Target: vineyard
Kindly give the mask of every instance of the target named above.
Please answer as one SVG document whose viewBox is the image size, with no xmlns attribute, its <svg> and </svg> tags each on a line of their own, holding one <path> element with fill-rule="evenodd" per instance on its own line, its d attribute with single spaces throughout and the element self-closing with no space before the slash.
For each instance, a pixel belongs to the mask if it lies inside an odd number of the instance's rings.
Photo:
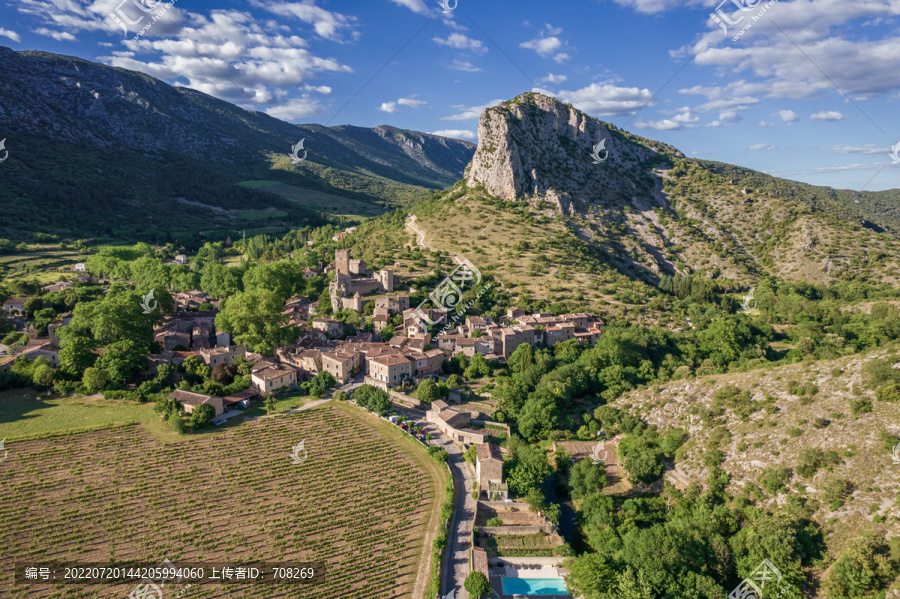
<svg viewBox="0 0 900 599">
<path fill-rule="evenodd" d="M 283 597 L 310 599 L 422 597 L 425 589 L 431 544 L 424 541 L 437 526 L 445 473 L 418 445 L 385 423 L 350 406 L 335 406 L 258 420 L 211 437 L 165 446 L 136 425 L 6 444 L 10 456 L 0 464 L 0 560 L 0 596 L 7 598 L 125 598 L 136 584 L 87 585 L 63 584 L 27 585 L 14 582 L 12 563 L 29 561 L 108 562 L 252 562 L 323 562 L 326 574 L 322 583 L 285 585 L 212 584 L 193 585 L 181 595 L 184 599 L 222 597 L 250 598 Z M 308 453 L 302 464 L 292 463 L 291 450 L 303 439 Z"/>
</svg>

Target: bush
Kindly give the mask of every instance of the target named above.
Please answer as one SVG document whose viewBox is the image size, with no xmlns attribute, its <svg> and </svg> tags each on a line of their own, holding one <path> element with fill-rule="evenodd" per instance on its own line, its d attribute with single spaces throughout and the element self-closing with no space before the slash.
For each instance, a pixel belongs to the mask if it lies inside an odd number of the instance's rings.
<svg viewBox="0 0 900 599">
<path fill-rule="evenodd" d="M 873 405 L 871 400 L 862 398 L 854 398 L 849 400 L 851 413 L 855 416 L 866 413 L 872 412 Z"/>
<path fill-rule="evenodd" d="M 489 527 L 496 527 L 503 526 L 503 523 L 501 519 L 497 517 L 493 517 L 488 520 L 486 524 Z"/>
<path fill-rule="evenodd" d="M 854 489 L 853 483 L 844 479 L 832 478 L 825 482 L 822 488 L 823 494 L 823 499 L 833 512 L 843 506 L 846 501 L 847 497 L 851 494 Z"/>
<path fill-rule="evenodd" d="M 439 462 L 446 462 L 448 459 L 448 453 L 444 448 L 435 446 L 429 446 L 427 449 L 427 453 L 432 457 Z"/>
<path fill-rule="evenodd" d="M 758 481 L 761 487 L 767 490 L 770 494 L 775 495 L 786 490 L 786 484 L 790 479 L 792 474 L 790 469 L 782 466 L 770 466 L 763 470 Z"/>
<path fill-rule="evenodd" d="M 802 432 L 802 430 L 796 427 L 789 427 L 786 432 L 788 436 L 796 438 L 801 436 Z"/>
<path fill-rule="evenodd" d="M 210 404 L 202 404 L 194 408 L 191 418 L 191 427 L 195 430 L 199 430 L 208 427 L 215 415 L 215 410 Z"/>
<path fill-rule="evenodd" d="M 477 599 L 482 595 L 491 591 L 488 579 L 479 571 L 472 571 L 467 576 L 464 583 L 464 586 L 473 599 Z"/>
</svg>

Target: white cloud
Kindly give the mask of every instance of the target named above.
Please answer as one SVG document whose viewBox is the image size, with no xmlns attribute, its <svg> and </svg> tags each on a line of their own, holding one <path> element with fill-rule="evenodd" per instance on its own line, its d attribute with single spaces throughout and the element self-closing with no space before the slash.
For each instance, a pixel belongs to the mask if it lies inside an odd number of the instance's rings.
<svg viewBox="0 0 900 599">
<path fill-rule="evenodd" d="M 482 112 L 488 108 L 496 106 L 504 101 L 500 99 L 496 99 L 482 105 L 469 107 L 462 105 L 456 105 L 452 107 L 460 111 L 458 114 L 442 117 L 441 120 L 450 120 L 455 121 L 476 119 L 480 116 Z"/>
<path fill-rule="evenodd" d="M 401 98 L 396 101 L 382 103 L 382 105 L 376 109 L 384 112 L 392 114 L 397 111 L 397 105 L 406 106 L 415 109 L 417 109 L 427 104 L 427 101 L 418 100 L 411 98 Z"/>
<path fill-rule="evenodd" d="M 545 90 L 534 90 L 560 99 L 589 114 L 597 116 L 613 116 L 633 113 L 649 103 L 652 97 L 651 92 L 647 89 L 642 89 L 635 87 L 619 87 L 610 83 L 595 83 L 578 90 L 563 90 L 556 94 Z"/>
<path fill-rule="evenodd" d="M 538 81 L 545 83 L 549 83 L 553 84 L 562 83 L 566 81 L 568 77 L 564 75 L 556 75 L 552 73 L 548 73 L 545 77 L 539 79 Z"/>
<path fill-rule="evenodd" d="M 563 46 L 562 41 L 556 37 L 549 37 L 545 38 L 537 38 L 520 44 L 520 47 L 534 50 L 543 57 L 550 55 Z"/>
<path fill-rule="evenodd" d="M 619 6 L 629 7 L 640 13 L 651 14 L 665 11 L 685 4 L 682 0 L 614 0 Z M 690 4 L 697 4 L 696 1 Z"/>
<path fill-rule="evenodd" d="M 468 37 L 461 33 L 452 33 L 446 38 L 435 37 L 431 40 L 440 45 L 450 47 L 456 49 L 467 50 L 479 53 L 487 52 L 487 49 L 481 41 Z"/>
<path fill-rule="evenodd" d="M 479 72 L 483 70 L 482 68 L 476 66 L 469 61 L 465 61 L 454 59 L 450 66 L 448 68 L 455 70 L 463 71 L 468 72 Z"/>
<path fill-rule="evenodd" d="M 279 105 L 268 108 L 265 112 L 272 117 L 287 121 L 291 121 L 316 115 L 321 114 L 326 111 L 320 104 L 318 100 L 310 98 L 307 94 L 299 98 L 292 98 L 281 103 Z"/>
<path fill-rule="evenodd" d="M 566 47 L 566 43 L 561 40 L 558 36 L 562 32 L 562 28 L 554 27 L 549 24 L 545 24 L 544 30 L 541 32 L 539 37 L 519 44 L 519 47 L 536 51 L 538 55 L 544 58 L 552 57 L 557 63 L 561 63 L 566 60 L 570 59 L 570 55 L 562 50 Z"/>
<path fill-rule="evenodd" d="M 873 144 L 868 144 L 863 146 L 841 145 L 832 146 L 825 149 L 843 154 L 874 155 L 890 154 L 891 148 L 887 148 L 879 147 Z"/>
<path fill-rule="evenodd" d="M 313 0 L 304 0 L 300 2 L 267 2 L 263 0 L 251 0 L 251 5 L 263 9 L 280 16 L 293 16 L 306 23 L 311 24 L 318 35 L 323 38 L 336 41 L 341 39 L 341 30 L 353 28 L 357 18 L 326 10 L 315 5 Z M 355 31 L 351 33 L 355 40 L 360 35 Z"/>
<path fill-rule="evenodd" d="M 835 121 L 844 119 L 844 115 L 838 111 L 823 111 L 812 114 L 809 120 L 830 121 Z"/>
<path fill-rule="evenodd" d="M 860 20 L 889 19 L 900 15 L 900 6 L 895 0 L 862 0 L 851 2 L 844 0 L 781 0 L 767 10 L 766 16 L 753 23 L 739 44 L 733 44 L 710 18 L 708 22 L 709 31 L 680 51 L 693 55 L 697 65 L 714 67 L 723 73 L 752 73 L 765 90 L 763 94 L 769 98 L 810 98 L 843 91 L 855 99 L 892 93 L 900 87 L 900 69 L 896 69 L 896 58 L 900 53 L 900 38 L 887 26 L 881 39 L 871 30 L 859 35 L 856 25 Z M 736 10 L 731 16 L 735 19 L 742 16 L 744 25 L 755 12 L 742 13 Z M 649 2 L 654 5 L 670 5 L 670 2 Z M 716 0 L 709 0 L 703 4 L 712 7 Z"/>
<path fill-rule="evenodd" d="M 59 41 L 75 41 L 76 37 L 70 33 L 63 31 L 56 31 L 43 27 L 32 30 L 36 33 L 43 36 L 51 37 Z"/>
<path fill-rule="evenodd" d="M 638 120 L 635 124 L 636 127 L 644 129 L 667 130 L 676 130 L 696 127 L 695 123 L 699 120 L 699 116 L 694 115 L 690 107 L 685 106 L 677 110 L 674 117 L 655 121 L 649 121 Z"/>
<path fill-rule="evenodd" d="M 7 37 L 17 42 L 21 42 L 21 38 L 19 34 L 11 30 L 0 28 L 0 36 Z"/>
<path fill-rule="evenodd" d="M 426 15 L 430 14 L 430 10 L 422 0 L 390 0 L 396 4 L 407 8 L 418 14 Z"/>
<path fill-rule="evenodd" d="M 779 110 L 778 113 L 783 122 L 796 122 L 799 118 L 796 112 L 792 110 Z"/>
<path fill-rule="evenodd" d="M 741 120 L 738 110 L 727 110 L 720 113 L 718 119 L 713 121 L 707 125 L 707 127 L 714 128 L 732 126 Z"/>
<path fill-rule="evenodd" d="M 754 151 L 765 150 L 771 150 L 776 149 L 776 146 L 769 144 L 759 143 L 761 144 L 757 144 L 749 146 L 749 149 Z"/>
<path fill-rule="evenodd" d="M 294 35 L 285 36 L 280 33 L 281 25 L 275 21 L 259 22 L 250 13 L 228 10 L 214 10 L 207 16 L 187 13 L 190 24 L 178 29 L 176 35 L 168 38 L 127 40 L 123 43 L 129 51 L 118 51 L 101 59 L 115 66 L 140 71 L 165 80 L 182 84 L 249 109 L 262 110 L 278 118 L 299 118 L 322 112 L 322 108 L 311 93 L 331 93 L 328 86 L 312 86 L 307 82 L 324 73 L 349 73 L 353 70 L 334 59 L 317 56 L 307 49 L 308 41 Z M 290 95 L 298 90 L 306 93 L 299 97 Z M 157 32 L 159 22 L 152 31 Z"/>
<path fill-rule="evenodd" d="M 774 127 L 775 123 L 763 120 L 761 120 L 759 124 L 760 127 Z"/>
<path fill-rule="evenodd" d="M 477 134 L 468 130 L 442 130 L 438 131 L 435 131 L 430 134 L 445 137 L 465 140 L 468 141 L 475 141 L 477 138 Z"/>
<path fill-rule="evenodd" d="M 701 95 L 707 97 L 707 102 L 695 107 L 698 113 L 727 110 L 744 110 L 750 105 L 759 103 L 759 99 L 754 95 L 758 90 L 752 85 L 743 80 L 738 80 L 723 87 L 715 86 L 710 87 L 698 85 L 690 88 L 680 89 L 679 93 L 690 95 Z"/>
</svg>

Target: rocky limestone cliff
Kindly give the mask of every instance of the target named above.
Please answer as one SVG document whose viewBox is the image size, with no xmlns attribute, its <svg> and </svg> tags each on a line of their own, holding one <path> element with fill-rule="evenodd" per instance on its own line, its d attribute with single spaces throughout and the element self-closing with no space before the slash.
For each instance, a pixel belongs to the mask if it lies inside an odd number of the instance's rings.
<svg viewBox="0 0 900 599">
<path fill-rule="evenodd" d="M 552 201 L 564 214 L 583 212 L 584 204 L 620 202 L 624 198 L 630 200 L 638 186 L 636 179 L 643 179 L 639 173 L 642 164 L 658 156 L 657 150 L 634 143 L 613 127 L 553 98 L 535 93 L 528 93 L 484 111 L 479 120 L 479 145 L 464 178 L 471 188 L 482 184 L 490 195 L 508 200 L 523 198 Z M 593 147 L 602 141 L 606 147 L 597 154 L 603 161 L 598 164 L 592 157 Z"/>
</svg>

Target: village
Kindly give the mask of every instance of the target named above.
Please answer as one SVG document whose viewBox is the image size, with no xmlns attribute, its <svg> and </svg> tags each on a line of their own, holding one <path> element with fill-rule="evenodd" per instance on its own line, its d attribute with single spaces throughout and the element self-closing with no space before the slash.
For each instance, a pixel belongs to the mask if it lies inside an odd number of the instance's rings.
<svg viewBox="0 0 900 599">
<path fill-rule="evenodd" d="M 199 290 L 173 293 L 174 311 L 155 327 L 153 336 L 161 351 L 144 355 L 146 364 L 137 381 L 152 379 L 162 366 L 173 368 L 200 361 L 211 370 L 243 364 L 249 377 L 249 387 L 223 396 L 178 387 L 165 397 L 189 416 L 205 405 L 213 425 L 221 425 L 264 398 L 288 394 L 326 372 L 340 391 L 348 393 L 365 384 L 388 393 L 393 407 L 388 418 L 423 443 L 444 448 L 459 491 L 443 571 L 444 587 L 460 587 L 469 573 L 476 570 L 497 585 L 502 578 L 552 580 L 565 595 L 560 556 L 549 554 L 564 541 L 540 509 L 510 498 L 503 467 L 503 451 L 497 442 L 510 436 L 510 425 L 492 421 L 485 405 L 466 401 L 478 394 L 469 384 L 451 388 L 440 400 L 414 397 L 423 381 L 447 381 L 446 364 L 456 356 L 502 364 L 523 344 L 551 346 L 570 339 L 593 346 L 603 332 L 603 322 L 592 314 L 529 314 L 513 306 L 501 318 L 455 313 L 456 326 L 447 328 L 454 311 L 440 308 L 411 308 L 409 288 L 399 289 L 391 269 L 369 271 L 363 261 L 352 259 L 349 249 L 337 249 L 334 264 L 323 267 L 321 274 L 335 273 L 329 287 L 332 312 L 371 313 L 371 332 L 352 331 L 339 319 L 318 316 L 319 302 L 304 296 L 288 297 L 283 306 L 284 323 L 300 328 L 296 343 L 276 347 L 269 357 L 252 352 L 214 325 L 220 302 Z M 28 332 L 28 341 L 0 356 L 0 371 L 9 370 L 20 357 L 46 359 L 53 368 L 60 367 L 60 329 L 72 320 L 69 312 L 48 325 L 45 337 L 23 319 L 29 297 L 15 297 L 3 302 L 7 316 Z M 548 545 L 533 552 L 497 548 L 495 539 L 527 538 L 537 537 Z M 576 459 L 588 458 L 591 446 L 582 442 L 572 455 Z M 47 285 L 46 292 L 70 287 L 71 281 Z M 80 281 L 91 280 L 82 263 L 78 265 Z M 380 334 L 390 325 L 396 332 L 385 341 Z M 320 276 L 318 270 L 306 268 L 303 277 Z M 186 256 L 178 255 L 172 264 L 185 264 Z M 435 338 L 429 330 L 441 330 Z"/>
</svg>

